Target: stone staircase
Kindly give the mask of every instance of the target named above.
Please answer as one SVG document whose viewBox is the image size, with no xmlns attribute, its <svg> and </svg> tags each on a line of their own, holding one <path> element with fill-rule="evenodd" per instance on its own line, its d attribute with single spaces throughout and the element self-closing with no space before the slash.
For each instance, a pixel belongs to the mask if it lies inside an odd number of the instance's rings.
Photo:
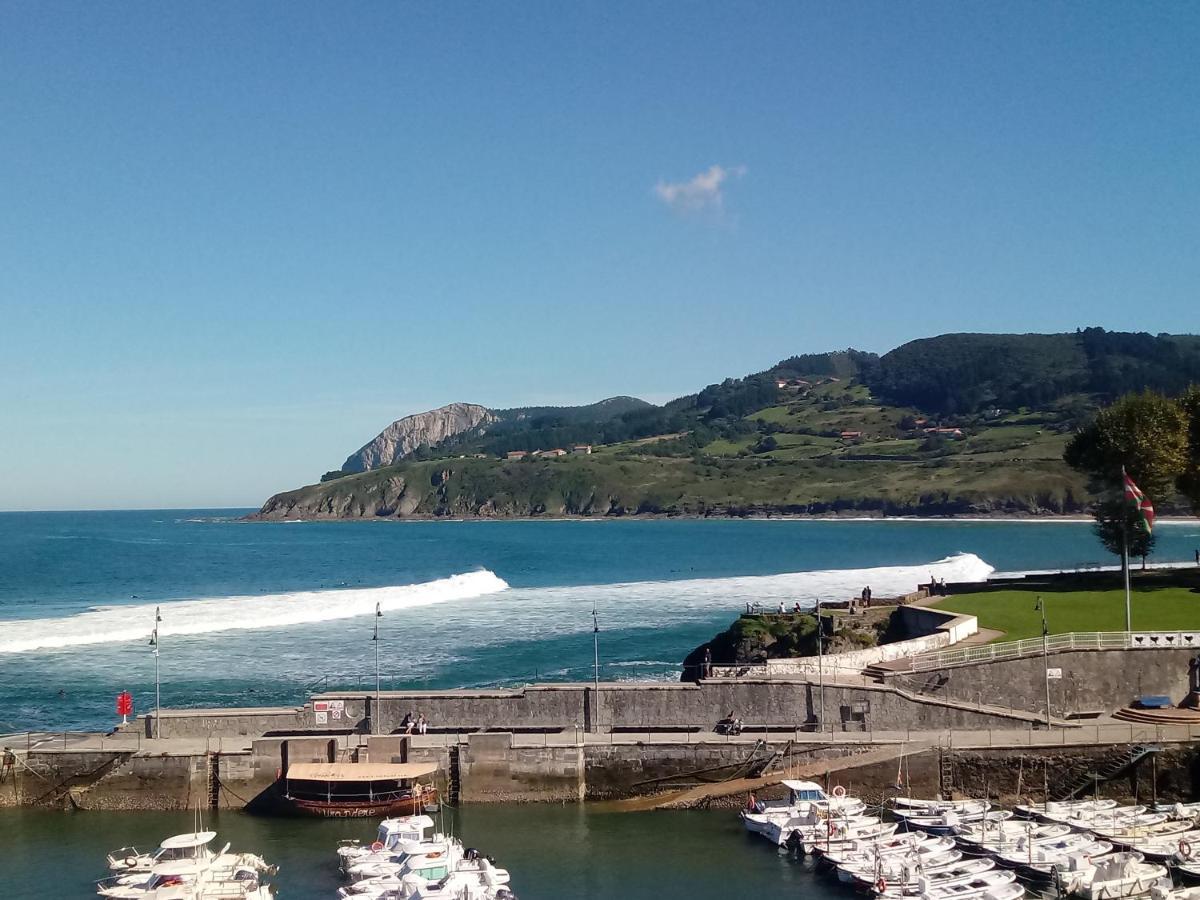
<svg viewBox="0 0 1200 900">
<path fill-rule="evenodd" d="M 1131 745 L 1113 751 L 1101 760 L 1095 772 L 1081 776 L 1051 792 L 1051 799 L 1057 801 L 1070 800 L 1095 784 L 1108 781 L 1127 772 L 1148 756 L 1161 752 L 1163 748 L 1156 745 Z"/>
</svg>

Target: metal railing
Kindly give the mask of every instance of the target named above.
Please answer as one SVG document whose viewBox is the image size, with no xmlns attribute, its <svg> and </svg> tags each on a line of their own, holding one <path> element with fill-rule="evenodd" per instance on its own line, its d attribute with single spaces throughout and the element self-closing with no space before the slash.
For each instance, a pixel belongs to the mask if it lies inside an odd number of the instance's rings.
<svg viewBox="0 0 1200 900">
<path fill-rule="evenodd" d="M 937 651 L 911 656 L 911 671 L 922 671 L 968 665 L 984 662 L 1039 656 L 1046 652 L 1145 649 L 1161 649 L 1200 648 L 1200 632 L 1072 632 L 1041 637 Z"/>
</svg>

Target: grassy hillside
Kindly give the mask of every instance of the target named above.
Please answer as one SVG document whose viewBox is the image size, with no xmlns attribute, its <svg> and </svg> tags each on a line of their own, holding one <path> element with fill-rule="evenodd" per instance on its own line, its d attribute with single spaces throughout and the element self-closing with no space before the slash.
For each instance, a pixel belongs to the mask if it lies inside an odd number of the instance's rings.
<svg viewBox="0 0 1200 900">
<path fill-rule="evenodd" d="M 404 463 L 276 495 L 262 508 L 263 517 L 371 516 L 722 515 L 861 513 L 926 515 L 1079 513 L 1093 501 L 1084 478 L 1063 464 L 1062 453 L 1071 435 L 1113 391 L 1152 386 L 1169 391 L 1200 377 L 1200 339 L 1087 331 L 1055 335 L 948 335 L 909 343 L 881 357 L 853 350 L 792 357 L 763 372 L 718 383 L 659 407 L 623 396 L 582 408 L 531 408 L 503 411 L 501 423 L 424 448 Z M 593 454 L 506 460 L 504 454 L 569 448 L 576 444 L 593 444 Z M 1173 503 L 1163 500 L 1159 512 L 1172 512 Z"/>
</svg>

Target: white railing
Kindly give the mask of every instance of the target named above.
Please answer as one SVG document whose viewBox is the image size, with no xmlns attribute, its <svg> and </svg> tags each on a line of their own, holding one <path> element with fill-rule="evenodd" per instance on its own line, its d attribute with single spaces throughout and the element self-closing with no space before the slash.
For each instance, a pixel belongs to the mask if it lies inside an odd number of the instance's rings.
<svg viewBox="0 0 1200 900">
<path fill-rule="evenodd" d="M 1043 644 L 1043 638 L 1035 638 L 945 650 L 917 655 L 911 658 L 911 671 L 920 671 L 968 665 L 977 663 L 1037 656 L 1047 652 L 1142 649 L 1200 649 L 1200 632 L 1072 632 L 1048 636 Z"/>
</svg>

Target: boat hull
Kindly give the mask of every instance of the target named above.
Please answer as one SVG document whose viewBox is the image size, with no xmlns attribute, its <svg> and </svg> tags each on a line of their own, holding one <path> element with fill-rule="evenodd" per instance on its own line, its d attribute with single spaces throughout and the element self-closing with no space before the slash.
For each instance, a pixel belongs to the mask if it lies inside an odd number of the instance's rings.
<svg viewBox="0 0 1200 900">
<path fill-rule="evenodd" d="M 273 814 L 303 817 L 330 818 L 387 818 L 421 814 L 428 808 L 438 804 L 438 794 L 436 790 L 430 790 L 417 795 L 371 800 L 328 800 L 293 797 L 280 793 L 269 811 Z"/>
</svg>

